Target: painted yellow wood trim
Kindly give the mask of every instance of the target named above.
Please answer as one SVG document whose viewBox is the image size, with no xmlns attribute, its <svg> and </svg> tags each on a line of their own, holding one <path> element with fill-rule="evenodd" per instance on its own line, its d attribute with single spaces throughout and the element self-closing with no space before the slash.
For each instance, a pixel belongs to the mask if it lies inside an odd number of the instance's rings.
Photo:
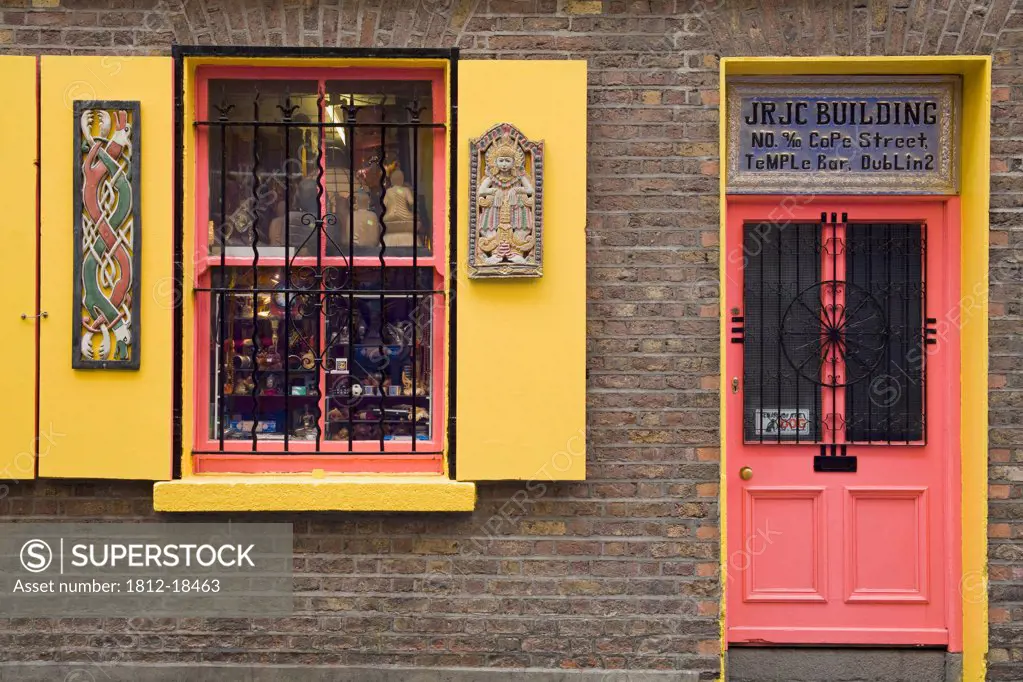
<svg viewBox="0 0 1023 682">
<path fill-rule="evenodd" d="M 37 132 L 36 103 L 36 58 L 27 56 L 0 56 L 0 70 L 8 105 L 0 108 L 0 144 L 4 151 L 4 162 L 0 170 L 0 203 L 5 208 L 2 229 L 4 248 L 0 252 L 0 287 L 5 293 L 4 313 L 0 317 L 0 337 L 5 340 L 7 362 L 4 369 L 5 423 L 0 440 L 0 487 L 7 481 L 33 478 L 35 474 L 36 433 L 35 408 L 36 326 L 40 321 L 34 318 L 22 320 L 20 314 L 36 315 L 37 214 L 36 193 L 37 184 L 36 153 Z M 44 423 L 43 436 L 39 441 L 38 450 L 45 458 L 59 445 L 59 433 Z"/>
<path fill-rule="evenodd" d="M 154 510 L 165 512 L 244 511 L 325 511 L 463 512 L 475 509 L 476 484 L 455 481 L 443 476 L 343 476 L 335 477 L 246 475 L 226 477 L 193 476 L 186 479 L 157 483 L 154 487 Z"/>
<path fill-rule="evenodd" d="M 720 450 L 719 471 L 719 500 L 720 520 L 719 524 L 720 546 L 720 578 L 722 587 L 719 608 L 720 668 L 719 682 L 727 681 L 727 629 L 726 592 L 728 585 L 727 550 L 727 523 L 728 519 L 727 502 L 726 433 L 726 402 L 728 386 L 726 363 L 729 312 L 725 292 L 725 278 L 727 270 L 726 250 L 727 200 L 727 113 L 726 102 L 727 59 L 721 59 L 719 63 L 719 259 L 719 360 L 720 364 L 719 391 L 720 408 L 719 415 Z"/>
<path fill-rule="evenodd" d="M 456 433 L 458 478 L 462 480 L 581 480 L 585 478 L 586 190 L 586 61 L 548 61 L 464 60 L 459 62 L 458 176 L 457 393 Z M 544 273 L 541 279 L 488 281 L 467 279 L 469 141 L 501 121 L 516 125 L 528 138 L 545 140 L 544 215 Z M 495 97 L 494 83 L 531 82 L 529 97 Z"/>
<path fill-rule="evenodd" d="M 173 198 L 174 174 L 172 60 L 168 57 L 42 56 L 41 61 L 41 158 L 42 182 L 41 239 L 41 308 L 50 314 L 40 325 L 40 424 L 61 435 L 38 464 L 41 477 L 152 479 L 171 477 L 173 330 Z M 141 262 L 141 368 L 137 370 L 71 370 L 72 320 L 79 313 L 73 305 L 73 180 L 75 168 L 73 101 L 90 99 L 135 100 L 141 101 Z"/>
<path fill-rule="evenodd" d="M 962 295 L 961 358 L 962 584 L 963 682 L 981 682 L 985 679 L 988 644 L 987 548 L 988 354 L 988 247 L 990 180 L 990 122 L 991 58 L 987 56 L 940 56 L 932 57 L 770 57 L 722 58 L 720 68 L 720 121 L 725 121 L 726 79 L 735 75 L 959 74 L 963 76 L 961 213 Z M 727 541 L 725 521 L 727 492 L 726 462 L 724 341 L 727 331 L 725 302 L 722 298 L 720 319 L 721 395 L 721 552 L 723 587 L 721 601 L 723 629 L 726 599 Z M 720 267 L 724 273 L 726 170 L 722 162 L 720 174 Z M 719 131 L 721 158 L 725 156 L 726 141 L 723 124 Z M 726 644 L 722 628 L 722 672 L 723 676 Z"/>
<path fill-rule="evenodd" d="M 988 316 L 990 159 L 991 59 L 982 57 L 971 60 L 969 71 L 964 74 L 963 109 L 961 229 L 962 233 L 961 290 L 961 379 L 962 541 L 963 578 L 960 585 L 963 603 L 964 682 L 982 682 L 986 675 L 986 655 L 988 651 L 988 565 L 987 561 L 988 515 Z"/>
</svg>

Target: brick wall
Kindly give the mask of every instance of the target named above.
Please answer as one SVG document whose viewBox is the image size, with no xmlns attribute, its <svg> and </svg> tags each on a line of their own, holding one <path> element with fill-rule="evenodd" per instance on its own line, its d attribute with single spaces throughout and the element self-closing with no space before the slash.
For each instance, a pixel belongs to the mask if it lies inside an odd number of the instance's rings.
<svg viewBox="0 0 1023 682">
<path fill-rule="evenodd" d="M 295 515 L 298 590 L 330 593 L 303 600 L 303 610 L 286 619 L 120 621 L 91 619 L 0 621 L 7 660 L 197 661 L 690 669 L 714 679 L 718 668 L 718 575 L 717 62 L 721 55 L 982 53 L 995 55 L 991 261 L 998 276 L 991 293 L 991 680 L 1023 679 L 1023 417 L 1023 344 L 1020 340 L 1023 181 L 1023 2 L 1004 0 L 809 0 L 788 3 L 763 0 L 378 0 L 326 2 L 235 0 L 5 0 L 0 5 L 0 50 L 17 53 L 168 53 L 171 42 L 321 46 L 460 46 L 466 57 L 585 58 L 589 63 L 588 335 L 590 476 L 585 483 L 537 486 L 523 499 L 521 485 L 483 485 L 478 511 L 461 516 Z M 16 485 L 0 503 L 2 516 L 107 520 L 152 519 L 149 483 L 44 483 Z"/>
</svg>

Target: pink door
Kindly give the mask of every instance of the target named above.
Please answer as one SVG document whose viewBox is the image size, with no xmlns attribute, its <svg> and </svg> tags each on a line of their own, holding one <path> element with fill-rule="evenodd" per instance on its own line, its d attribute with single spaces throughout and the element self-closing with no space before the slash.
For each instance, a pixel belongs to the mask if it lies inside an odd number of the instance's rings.
<svg viewBox="0 0 1023 682">
<path fill-rule="evenodd" d="M 729 332 L 726 351 L 727 603 L 728 642 L 735 644 L 826 644 L 945 645 L 958 651 L 960 541 L 959 526 L 958 203 L 945 198 L 787 197 L 734 197 L 728 203 L 725 289 Z"/>
</svg>

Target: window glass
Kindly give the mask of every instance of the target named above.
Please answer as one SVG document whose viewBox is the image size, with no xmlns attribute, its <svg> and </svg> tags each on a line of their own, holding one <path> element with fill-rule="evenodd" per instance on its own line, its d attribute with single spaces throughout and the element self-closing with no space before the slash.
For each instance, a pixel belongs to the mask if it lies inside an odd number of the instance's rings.
<svg viewBox="0 0 1023 682">
<path fill-rule="evenodd" d="M 211 314 L 210 327 L 223 337 L 210 347 L 210 440 L 218 440 L 223 422 L 225 440 L 277 440 L 316 441 L 318 428 L 321 440 L 411 440 L 414 432 L 420 440 L 431 438 L 430 411 L 434 383 L 432 351 L 433 324 L 432 268 L 417 268 L 418 277 L 412 278 L 412 268 L 395 268 L 385 272 L 383 288 L 378 268 L 357 271 L 354 286 L 345 291 L 315 289 L 315 282 L 293 273 L 291 293 L 284 286 L 284 268 L 256 268 L 257 293 L 252 293 L 252 267 L 230 267 L 227 273 L 228 288 L 236 291 L 216 297 Z M 379 293 L 388 290 L 403 292 L 419 290 L 417 295 Z"/>
<path fill-rule="evenodd" d="M 365 453 L 420 452 L 423 440 L 435 443 L 442 393 L 438 386 L 436 351 L 443 347 L 443 325 L 434 322 L 443 305 L 444 263 L 433 256 L 442 244 L 434 244 L 437 185 L 444 182 L 434 165 L 443 158 L 444 128 L 435 114 L 431 79 L 275 79 L 215 78 L 207 81 L 205 122 L 200 122 L 207 166 L 199 174 L 207 182 L 209 247 L 198 295 L 205 303 L 209 327 L 198 337 L 210 343 L 203 364 L 207 443 L 199 443 L 199 453 L 240 452 Z"/>
</svg>

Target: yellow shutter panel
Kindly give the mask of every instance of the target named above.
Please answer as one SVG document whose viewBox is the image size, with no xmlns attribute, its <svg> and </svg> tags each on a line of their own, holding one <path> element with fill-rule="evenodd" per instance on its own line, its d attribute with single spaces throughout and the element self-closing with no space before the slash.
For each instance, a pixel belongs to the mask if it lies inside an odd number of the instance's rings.
<svg viewBox="0 0 1023 682">
<path fill-rule="evenodd" d="M 582 61 L 550 61 L 460 60 L 458 82 L 458 278 L 455 302 L 457 313 L 456 474 L 459 480 L 581 480 L 585 478 L 586 190 L 586 63 Z M 531 140 L 544 140 L 543 219 L 543 276 L 537 279 L 469 279 L 467 275 L 469 188 L 469 142 L 500 122 L 512 124 Z"/>
<path fill-rule="evenodd" d="M 174 173 L 172 60 L 168 57 L 43 56 L 40 64 L 41 156 L 41 254 L 40 285 L 41 307 L 49 316 L 40 322 L 39 395 L 40 432 L 55 434 L 46 456 L 39 459 L 39 474 L 43 477 L 119 478 L 156 480 L 169 478 L 172 470 L 173 260 Z M 76 218 L 75 176 L 82 173 L 83 151 L 75 148 L 75 131 L 83 129 L 75 114 L 75 101 L 118 101 L 128 110 L 137 101 L 139 144 L 130 148 L 140 164 L 138 231 L 141 241 L 137 296 L 133 300 L 132 353 L 139 353 L 138 369 L 72 368 L 73 356 L 79 353 L 83 307 L 75 298 Z M 114 246 L 99 261 L 115 278 L 129 262 L 106 256 L 118 254 Z M 113 323 L 101 343 L 117 344 Z M 122 129 L 116 119 L 103 137 L 114 136 Z M 109 192 L 100 191 L 101 201 L 113 199 Z M 98 122 L 93 130 L 97 138 L 103 126 Z M 117 210 L 107 204 L 102 211 Z"/>
<path fill-rule="evenodd" d="M 0 480 L 32 479 L 35 474 L 35 377 L 36 355 L 35 335 L 36 323 L 36 226 L 37 220 L 36 125 L 36 61 L 34 57 L 0 56 L 0 79 L 4 84 L 6 105 L 0 108 L 0 146 L 3 162 L 0 166 L 0 203 L 5 209 L 0 225 L 3 247 L 0 251 L 0 286 L 5 298 L 4 312 L 0 317 L 0 336 L 5 342 L 2 388 L 5 408 L 5 424 L 0 434 Z M 50 443 L 43 437 L 38 448 L 45 453 L 50 449 Z"/>
</svg>

